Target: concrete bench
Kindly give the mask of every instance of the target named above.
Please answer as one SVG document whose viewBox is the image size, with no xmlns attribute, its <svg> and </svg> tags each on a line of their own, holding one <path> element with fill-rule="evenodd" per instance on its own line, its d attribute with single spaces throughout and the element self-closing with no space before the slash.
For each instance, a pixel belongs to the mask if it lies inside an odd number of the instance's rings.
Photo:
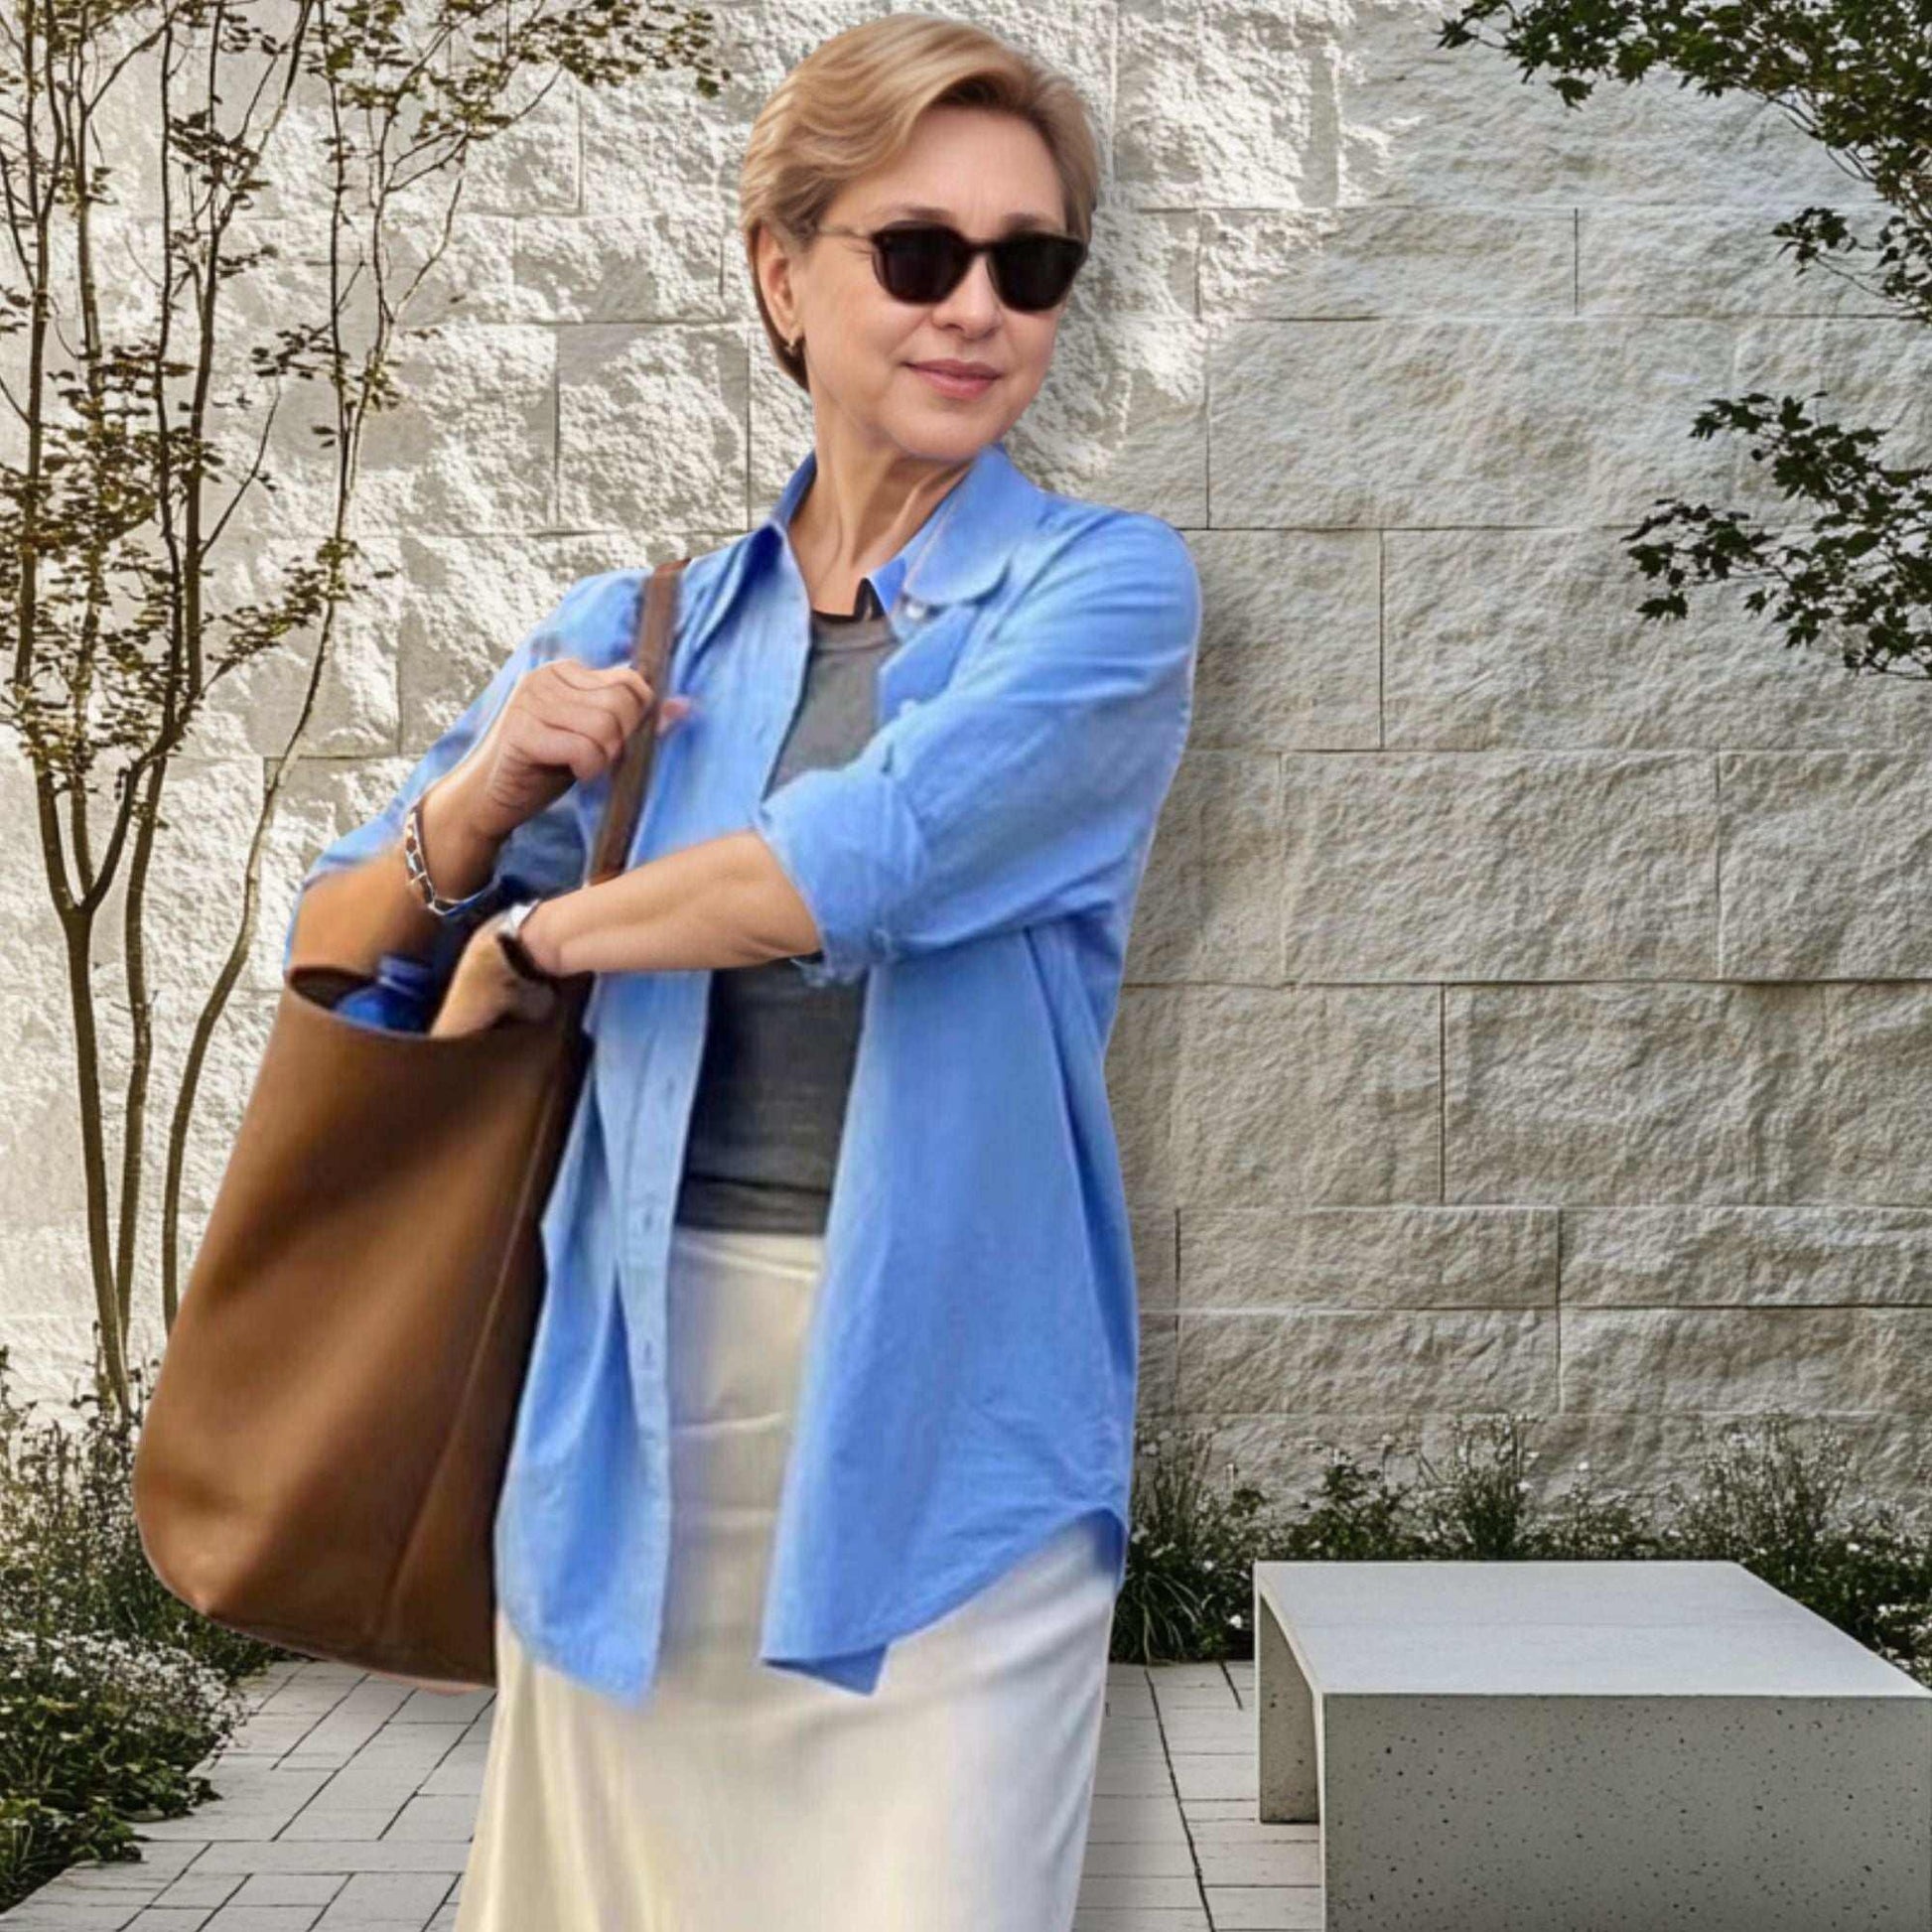
<svg viewBox="0 0 1932 1932">
<path fill-rule="evenodd" d="M 1320 1822 L 1326 1932 L 1926 1932 L 1932 1925 L 1932 1692 L 1735 1563 L 1666 1562 L 1284 1562 L 1253 1565 L 1258 1815 L 1263 1822 Z"/>
</svg>

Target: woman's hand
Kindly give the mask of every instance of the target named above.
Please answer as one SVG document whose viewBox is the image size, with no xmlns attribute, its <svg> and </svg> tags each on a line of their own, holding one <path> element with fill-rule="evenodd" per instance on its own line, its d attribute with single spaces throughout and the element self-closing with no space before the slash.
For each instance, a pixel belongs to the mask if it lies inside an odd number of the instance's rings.
<svg viewBox="0 0 1932 1932">
<path fill-rule="evenodd" d="M 651 685 L 629 664 L 598 669 L 565 655 L 522 673 L 483 740 L 438 783 L 461 799 L 459 819 L 476 837 L 499 842 L 552 803 L 574 783 L 591 780 L 618 762 L 632 733 L 640 726 L 653 698 Z M 656 732 L 660 738 L 689 714 L 692 700 L 675 696 L 656 707 Z"/>
<path fill-rule="evenodd" d="M 540 1021 L 549 1016 L 559 995 L 554 987 L 523 977 L 511 965 L 494 935 L 506 914 L 506 907 L 480 923 L 468 940 L 429 1032 L 432 1036 L 450 1036 L 483 1031 L 504 1019 Z"/>
</svg>

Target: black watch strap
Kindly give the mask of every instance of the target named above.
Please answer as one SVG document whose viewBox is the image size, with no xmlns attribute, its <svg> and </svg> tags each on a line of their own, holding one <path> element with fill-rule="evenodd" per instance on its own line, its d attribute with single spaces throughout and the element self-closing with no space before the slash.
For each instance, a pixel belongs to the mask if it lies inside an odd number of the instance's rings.
<svg viewBox="0 0 1932 1932">
<path fill-rule="evenodd" d="M 518 975 L 535 983 L 553 986 L 561 983 L 558 977 L 549 973 L 538 965 L 520 936 L 520 924 L 541 900 L 524 900 L 511 907 L 505 923 L 496 928 L 496 939 L 511 967 Z"/>
</svg>

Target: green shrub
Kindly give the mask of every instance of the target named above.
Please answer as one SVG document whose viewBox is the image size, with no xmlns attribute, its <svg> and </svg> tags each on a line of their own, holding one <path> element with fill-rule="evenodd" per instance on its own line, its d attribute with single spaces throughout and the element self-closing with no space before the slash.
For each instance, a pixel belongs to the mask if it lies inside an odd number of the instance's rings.
<svg viewBox="0 0 1932 1932">
<path fill-rule="evenodd" d="M 239 1725 L 247 1710 L 243 1695 L 181 1648 L 160 1643 L 7 1629 L 0 1633 L 0 1900 L 12 1902 L 71 1863 L 136 1859 L 134 1821 L 181 1815 L 215 1791 L 190 1768 Z"/>
<path fill-rule="evenodd" d="M 1128 1564 L 1116 1612 L 1112 1657 L 1146 1663 L 1253 1657 L 1251 1566 L 1257 1561 L 1572 1560 L 1734 1560 L 1926 1684 L 1932 1685 L 1932 1544 L 1920 1515 L 1861 1496 L 1849 1497 L 1851 1452 L 1834 1427 L 1773 1414 L 1752 1425 L 1699 1426 L 1697 1479 L 1648 1491 L 1598 1490 L 1586 1457 L 1558 1490 L 1537 1476 L 1533 1415 L 1451 1420 L 1451 1452 L 1441 1466 L 1416 1444 L 1384 1436 L 1372 1462 L 1347 1448 L 1331 1448 L 1311 1495 L 1273 1505 L 1228 1462 L 1225 1489 L 1210 1480 L 1211 1428 L 1168 1429 L 1145 1440 L 1137 1468 Z M 1407 1481 L 1390 1465 L 1402 1458 L 1415 1464 Z"/>
<path fill-rule="evenodd" d="M 247 1713 L 240 1680 L 288 1653 L 210 1622 L 168 1591 L 146 1562 L 132 1508 L 131 1463 L 149 1378 L 132 1371 L 138 1402 L 130 1419 L 91 1394 L 69 1399 L 79 1424 L 32 1419 L 8 1390 L 9 1352 L 0 1344 L 0 1911 L 72 1863 L 137 1860 L 134 1822 L 182 1815 L 216 1792 L 193 1767 L 232 1735 Z"/>
<path fill-rule="evenodd" d="M 1140 1446 L 1127 1567 L 1116 1608 L 1111 1656 L 1145 1661 L 1198 1659 L 1226 1655 L 1227 1633 L 1239 1628 L 1250 1611 L 1251 1582 L 1248 1570 L 1264 1495 L 1247 1484 L 1224 1495 L 1213 1487 L 1206 1473 L 1207 1433 L 1183 1437 L 1179 1453 L 1165 1453 L 1171 1436 L 1154 1437 Z"/>
<path fill-rule="evenodd" d="M 1851 1485 L 1851 1453 L 1841 1434 L 1827 1426 L 1811 1426 L 1809 1444 L 1792 1441 L 1793 1421 L 1778 1414 L 1754 1426 L 1730 1425 L 1707 1448 L 1698 1481 L 1688 1492 L 1675 1482 L 1665 1488 L 1671 1505 L 1670 1554 L 1732 1559 L 1927 1684 L 1932 1682 L 1932 1548 L 1920 1512 L 1847 1492 Z M 1923 1460 L 1914 1470 L 1913 1493 L 1923 1494 Z"/>
</svg>

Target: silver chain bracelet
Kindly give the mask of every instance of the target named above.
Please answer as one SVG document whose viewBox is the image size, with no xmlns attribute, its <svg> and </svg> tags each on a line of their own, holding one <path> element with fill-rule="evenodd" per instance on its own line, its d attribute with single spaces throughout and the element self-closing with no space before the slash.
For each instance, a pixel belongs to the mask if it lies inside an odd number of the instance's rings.
<svg viewBox="0 0 1932 1932">
<path fill-rule="evenodd" d="M 421 822 L 422 800 L 420 795 L 409 807 L 404 823 L 403 851 L 407 872 L 428 909 L 441 919 L 452 920 L 491 907 L 502 891 L 501 879 L 493 879 L 476 892 L 462 898 L 449 899 L 437 892 L 428 872 Z"/>
</svg>

